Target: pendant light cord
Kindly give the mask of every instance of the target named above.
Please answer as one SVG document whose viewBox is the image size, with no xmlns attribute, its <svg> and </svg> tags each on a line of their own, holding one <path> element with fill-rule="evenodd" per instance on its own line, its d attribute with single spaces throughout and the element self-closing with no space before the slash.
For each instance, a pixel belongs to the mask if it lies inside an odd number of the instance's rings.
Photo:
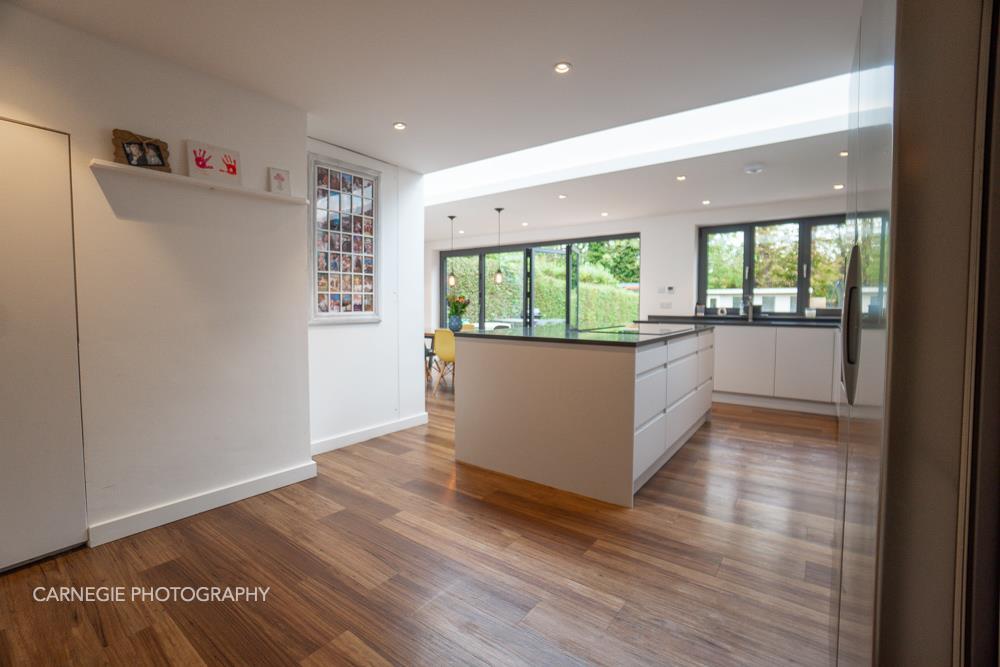
<svg viewBox="0 0 1000 667">
<path fill-rule="evenodd" d="M 500 207 L 495 208 L 498 215 L 498 233 L 497 250 L 499 251 L 501 247 L 501 213 L 504 209 Z"/>
</svg>

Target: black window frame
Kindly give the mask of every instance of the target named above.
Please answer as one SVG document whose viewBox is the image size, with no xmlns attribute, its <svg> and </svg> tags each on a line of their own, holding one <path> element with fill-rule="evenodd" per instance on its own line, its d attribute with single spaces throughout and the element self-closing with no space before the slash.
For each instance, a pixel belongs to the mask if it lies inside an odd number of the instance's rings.
<svg viewBox="0 0 1000 667">
<path fill-rule="evenodd" d="M 755 273 L 754 260 L 757 228 L 794 223 L 799 224 L 797 277 L 796 286 L 796 311 L 792 313 L 763 313 L 770 317 L 802 317 L 809 302 L 809 283 L 812 266 L 811 248 L 812 244 L 812 231 L 815 227 L 831 225 L 847 225 L 847 215 L 824 215 L 822 216 L 798 217 L 752 222 L 699 227 L 697 281 L 697 304 L 705 306 L 705 314 L 717 314 L 717 309 L 707 307 L 707 259 L 708 237 L 715 233 L 743 232 L 744 252 L 742 300 L 752 299 L 755 286 Z M 840 315 L 841 308 L 817 308 L 817 317 L 836 317 Z"/>
<path fill-rule="evenodd" d="M 480 307 L 478 328 L 484 328 L 486 315 L 486 255 L 519 251 L 524 252 L 522 283 L 523 287 L 521 320 L 522 326 L 530 326 L 533 315 L 533 283 L 532 262 L 534 249 L 561 245 L 567 246 L 566 259 L 566 321 L 568 326 L 571 321 L 571 254 L 567 247 L 573 244 L 632 239 L 638 239 L 641 247 L 641 234 L 637 232 L 630 233 L 538 241 L 494 246 L 488 246 L 441 251 L 439 255 L 439 324 L 443 329 L 447 324 L 447 260 L 452 257 L 471 256 L 479 256 L 479 268 L 478 293 Z M 640 313 L 641 311 L 641 292 L 640 294 Z"/>
</svg>

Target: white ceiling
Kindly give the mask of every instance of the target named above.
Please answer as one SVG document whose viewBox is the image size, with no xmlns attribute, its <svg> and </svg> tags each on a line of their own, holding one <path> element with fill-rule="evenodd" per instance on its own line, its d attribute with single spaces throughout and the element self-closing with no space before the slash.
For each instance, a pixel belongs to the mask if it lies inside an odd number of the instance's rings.
<svg viewBox="0 0 1000 667">
<path fill-rule="evenodd" d="M 240 0 L 18 0 L 21 6 L 115 41 L 156 54 L 282 100 L 310 113 L 311 134 L 422 173 L 590 132 L 845 73 L 850 68 L 861 0 L 757 0 L 750 2 L 711 0 L 616 0 L 286 0 L 277 2 Z M 551 65 L 563 59 L 575 64 L 571 74 L 559 77 Z M 403 133 L 390 128 L 397 119 L 409 124 Z"/>
<path fill-rule="evenodd" d="M 846 146 L 846 134 L 836 133 L 809 138 L 595 176 L 495 194 L 432 206 L 425 209 L 425 240 L 430 241 L 450 239 L 448 215 L 456 215 L 456 239 L 461 228 L 467 237 L 496 234 L 497 222 L 495 207 L 503 206 L 502 231 L 507 232 L 523 231 L 522 222 L 528 222 L 530 230 L 590 223 L 758 204 L 768 202 L 820 198 L 838 194 L 833 185 L 845 183 L 847 160 L 838 155 Z M 744 174 L 744 166 L 752 163 L 764 164 L 764 173 L 753 175 Z M 709 208 L 701 204 L 706 198 L 712 202 Z M 679 174 L 687 177 L 682 183 L 675 179 Z M 568 195 L 561 201 L 558 194 Z"/>
</svg>

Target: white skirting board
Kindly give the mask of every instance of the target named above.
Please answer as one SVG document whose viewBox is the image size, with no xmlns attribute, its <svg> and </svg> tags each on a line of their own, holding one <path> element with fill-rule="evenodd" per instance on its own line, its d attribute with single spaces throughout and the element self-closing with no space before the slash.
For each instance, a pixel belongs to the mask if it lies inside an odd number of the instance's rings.
<svg viewBox="0 0 1000 667">
<path fill-rule="evenodd" d="M 353 431 L 321 440 L 312 442 L 312 454 L 317 455 L 394 432 L 428 423 L 428 415 L 425 411 L 417 414 L 396 420 Z"/>
<path fill-rule="evenodd" d="M 712 396 L 713 402 L 734 404 L 756 407 L 837 416 L 837 405 L 833 403 L 827 403 L 763 396 L 714 391 Z"/>
<path fill-rule="evenodd" d="M 93 547 L 237 501 L 311 478 L 317 475 L 316 463 L 311 460 L 296 466 L 167 503 L 90 526 L 88 545 Z"/>
</svg>

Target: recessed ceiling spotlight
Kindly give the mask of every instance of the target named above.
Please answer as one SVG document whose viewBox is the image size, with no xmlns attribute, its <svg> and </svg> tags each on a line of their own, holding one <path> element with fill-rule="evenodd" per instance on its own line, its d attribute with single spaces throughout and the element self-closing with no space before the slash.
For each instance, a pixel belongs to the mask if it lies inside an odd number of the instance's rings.
<svg viewBox="0 0 1000 667">
<path fill-rule="evenodd" d="M 743 170 L 745 174 L 751 175 L 755 175 L 763 173 L 765 169 L 764 165 L 759 163 L 751 163 L 744 166 Z"/>
<path fill-rule="evenodd" d="M 607 212 L 601 212 L 601 216 L 604 217 L 608 217 L 609 213 Z"/>
<path fill-rule="evenodd" d="M 406 129 L 407 125 L 403 122 L 398 121 L 393 124 L 393 128 L 398 131 L 401 131 Z"/>
<path fill-rule="evenodd" d="M 523 222 L 522 221 L 521 226 L 524 227 L 528 226 L 529 223 L 527 222 Z"/>
<path fill-rule="evenodd" d="M 701 201 L 702 205 L 703 205 L 707 206 L 711 204 L 711 200 L 706 199 Z"/>
<path fill-rule="evenodd" d="M 569 72 L 572 68 L 572 64 L 568 62 L 563 61 L 558 63 L 554 65 L 554 71 L 559 74 L 565 74 Z"/>
<path fill-rule="evenodd" d="M 844 189 L 845 186 L 842 184 L 836 184 L 832 187 L 836 190 L 840 190 Z"/>
<path fill-rule="evenodd" d="M 840 151 L 839 154 L 840 157 L 848 157 L 849 153 L 845 150 L 846 151 Z"/>
<path fill-rule="evenodd" d="M 458 230 L 459 235 L 460 234 L 464 234 L 466 232 L 463 230 Z"/>
<path fill-rule="evenodd" d="M 684 175 L 680 175 L 676 176 L 676 178 L 677 181 L 681 182 L 685 181 L 687 177 Z"/>
<path fill-rule="evenodd" d="M 567 198 L 567 195 L 563 194 L 559 194 L 558 197 L 558 199 L 563 200 Z"/>
</svg>

